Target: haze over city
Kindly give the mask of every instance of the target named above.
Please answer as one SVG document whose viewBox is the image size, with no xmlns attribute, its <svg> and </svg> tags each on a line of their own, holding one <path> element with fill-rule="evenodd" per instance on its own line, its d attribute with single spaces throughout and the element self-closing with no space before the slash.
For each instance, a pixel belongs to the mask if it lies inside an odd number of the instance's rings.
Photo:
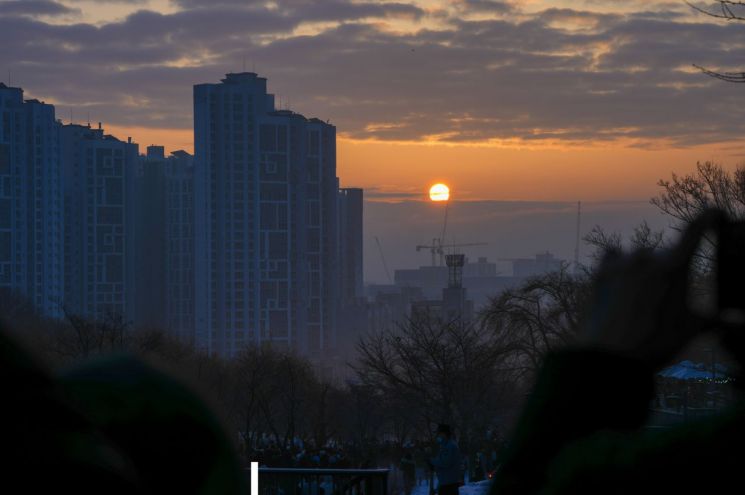
<svg viewBox="0 0 745 495">
<path fill-rule="evenodd" d="M 745 112 L 742 96 L 745 80 L 745 0 L 0 0 L 0 386 L 5 396 L 0 416 L 8 459 L 0 487 L 22 486 L 24 492 L 297 495 L 498 495 L 632 493 L 730 493 L 741 485 L 745 426 Z"/>
<path fill-rule="evenodd" d="M 613 219 L 587 216 L 585 227 L 607 220 L 609 228 L 627 230 L 644 218 L 656 227 L 666 224 L 646 202 L 658 192 L 657 180 L 693 170 L 697 161 L 713 160 L 729 167 L 741 162 L 743 121 L 737 85 L 722 85 L 702 76 L 691 64 L 728 69 L 742 64 L 743 54 L 727 45 L 741 34 L 738 26 L 708 18 L 679 1 L 531 1 L 291 2 L 97 1 L 4 2 L 0 23 L 0 66 L 33 97 L 55 104 L 59 118 L 76 122 L 101 121 L 114 136 L 131 136 L 138 144 L 164 144 L 167 150 L 193 150 L 191 85 L 214 79 L 215 74 L 253 69 L 266 77 L 280 107 L 325 118 L 338 127 L 338 170 L 345 183 L 365 188 L 367 201 L 397 202 L 424 199 L 430 184 L 445 180 L 454 190 L 453 202 L 481 201 L 463 208 L 479 213 L 452 223 L 455 238 L 483 240 L 491 244 L 472 253 L 508 258 L 549 249 L 567 259 L 573 252 L 572 236 L 560 240 L 553 236 L 523 238 L 516 232 L 506 239 L 497 235 L 505 225 L 484 221 L 492 236 L 470 230 L 467 225 L 489 213 L 489 201 L 549 202 L 549 210 L 566 209 L 577 200 L 588 202 L 614 202 L 597 208 L 612 212 Z M 410 246 L 433 235 L 400 239 L 388 228 L 391 217 L 407 232 L 407 204 L 369 207 L 366 219 L 366 274 L 370 280 L 384 280 L 371 235 L 383 239 L 392 266 L 409 265 L 418 259 Z M 555 221 L 535 214 L 535 206 L 495 205 L 529 215 L 539 230 Z"/>
</svg>

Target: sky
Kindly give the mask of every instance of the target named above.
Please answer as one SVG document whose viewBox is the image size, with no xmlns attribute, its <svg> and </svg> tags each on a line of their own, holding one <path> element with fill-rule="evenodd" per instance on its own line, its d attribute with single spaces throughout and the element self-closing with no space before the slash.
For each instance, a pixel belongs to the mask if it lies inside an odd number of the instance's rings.
<svg viewBox="0 0 745 495">
<path fill-rule="evenodd" d="M 120 139 L 131 135 L 140 145 L 163 144 L 169 150 L 192 149 L 192 85 L 218 81 L 226 72 L 255 71 L 264 76 L 281 106 L 337 125 L 338 171 L 343 186 L 365 187 L 367 200 L 387 203 L 368 207 L 367 246 L 376 235 L 392 239 L 393 265 L 413 262 L 416 252 L 402 244 L 396 229 L 418 230 L 401 221 L 434 181 L 449 183 L 455 201 L 481 206 L 453 224 L 453 234 L 470 239 L 469 222 L 518 201 L 535 214 L 535 204 L 554 205 L 549 210 L 569 213 L 577 200 L 624 212 L 625 217 L 597 217 L 623 230 L 643 219 L 665 225 L 647 201 L 658 192 L 657 180 L 692 171 L 698 161 L 713 160 L 731 168 L 743 161 L 745 124 L 741 85 L 724 83 L 701 74 L 691 64 L 727 71 L 745 68 L 745 25 L 706 17 L 680 1 L 590 0 L 561 1 L 413 0 L 378 2 L 358 0 L 211 0 L 0 0 L 0 79 L 24 88 L 27 95 L 54 104 L 62 121 L 101 123 Z M 548 234 L 516 245 L 487 251 L 492 256 L 512 256 L 549 249 L 570 256 L 573 245 Z M 368 248 L 366 272 L 376 280 L 383 276 Z M 557 220 L 548 217 L 535 225 L 538 232 L 549 232 Z M 501 229 L 495 222 L 479 228 Z"/>
</svg>

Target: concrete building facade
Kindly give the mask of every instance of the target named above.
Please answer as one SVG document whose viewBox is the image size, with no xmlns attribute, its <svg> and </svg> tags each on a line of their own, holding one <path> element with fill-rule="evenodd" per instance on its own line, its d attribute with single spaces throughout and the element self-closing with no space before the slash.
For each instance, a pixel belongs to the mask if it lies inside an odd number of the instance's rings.
<svg viewBox="0 0 745 495">
<path fill-rule="evenodd" d="M 95 129 L 88 126 L 70 124 L 61 127 L 61 158 L 64 165 L 64 235 L 65 264 L 64 306 L 68 313 L 94 320 L 100 320 L 112 317 L 132 321 L 134 314 L 135 266 L 134 259 L 134 182 L 138 161 L 138 146 L 129 139 L 125 142 L 104 133 L 100 125 Z"/>
<path fill-rule="evenodd" d="M 59 124 L 56 120 L 54 106 L 35 100 L 23 100 L 23 89 L 10 87 L 0 83 L 0 287 L 16 292 L 25 297 L 46 317 L 60 317 L 62 313 L 63 287 L 63 206 L 62 175 L 59 157 Z"/>
<path fill-rule="evenodd" d="M 166 279 L 165 283 L 166 297 L 166 327 L 171 335 L 177 336 L 180 340 L 197 345 L 201 343 L 204 350 L 205 335 L 196 333 L 195 321 L 194 268 L 195 264 L 194 251 L 194 169 L 193 156 L 182 150 L 171 152 L 165 164 L 166 204 L 165 222 L 166 230 Z"/>
<path fill-rule="evenodd" d="M 185 343 L 195 343 L 199 340 L 195 334 L 194 317 L 194 210 L 193 206 L 194 186 L 193 156 L 182 150 L 176 151 L 166 158 L 163 146 L 148 146 L 146 155 L 141 158 L 135 186 L 136 243 L 135 266 L 135 321 L 136 326 L 162 329 Z"/>
<path fill-rule="evenodd" d="M 354 352 L 354 348 L 359 338 L 367 332 L 366 317 L 368 309 L 363 278 L 363 211 L 364 207 L 363 190 L 359 188 L 340 188 L 338 196 L 338 237 L 339 291 L 337 333 L 337 341 L 340 353 L 347 354 Z"/>
<path fill-rule="evenodd" d="M 337 195 L 335 127 L 319 120 L 275 108 L 273 95 L 267 93 L 266 80 L 253 73 L 228 74 L 219 84 L 201 84 L 194 87 L 195 165 L 195 326 L 205 332 L 204 347 L 213 353 L 231 357 L 247 344 L 267 342 L 312 356 L 328 353 L 335 349 L 338 289 L 337 258 Z"/>
</svg>

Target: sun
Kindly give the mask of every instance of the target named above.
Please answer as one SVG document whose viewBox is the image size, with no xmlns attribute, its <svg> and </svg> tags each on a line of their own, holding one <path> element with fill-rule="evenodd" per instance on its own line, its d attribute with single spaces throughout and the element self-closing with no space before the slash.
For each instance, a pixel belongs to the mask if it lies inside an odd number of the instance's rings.
<svg viewBox="0 0 745 495">
<path fill-rule="evenodd" d="M 450 196 L 450 191 L 448 186 L 441 183 L 439 183 L 432 186 L 429 191 L 429 195 L 431 200 L 435 202 L 448 201 Z"/>
</svg>

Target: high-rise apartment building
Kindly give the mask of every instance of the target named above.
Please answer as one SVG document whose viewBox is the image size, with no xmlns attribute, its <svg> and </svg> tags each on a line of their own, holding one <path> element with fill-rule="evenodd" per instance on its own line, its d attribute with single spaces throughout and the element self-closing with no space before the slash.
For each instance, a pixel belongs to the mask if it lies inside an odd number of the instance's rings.
<svg viewBox="0 0 745 495">
<path fill-rule="evenodd" d="M 276 110 L 273 95 L 267 93 L 266 80 L 253 73 L 228 74 L 219 84 L 201 84 L 194 87 L 195 163 L 195 280 L 195 326 L 205 331 L 205 346 L 210 352 L 231 356 L 247 344 L 266 342 L 295 349 L 310 356 L 320 356 L 332 351 L 336 344 L 336 325 L 338 292 L 337 195 L 335 127 L 317 119 L 309 119 L 288 110 Z"/>
<path fill-rule="evenodd" d="M 134 315 L 134 278 L 136 268 L 134 262 L 134 182 L 138 161 L 138 145 L 129 140 L 125 142 L 104 133 L 100 125 L 95 129 L 86 126 L 69 124 L 61 127 L 61 154 L 64 171 L 65 272 L 64 305 L 68 313 L 92 319 L 121 317 L 130 322 Z"/>
<path fill-rule="evenodd" d="M 134 282 L 135 282 L 133 319 L 136 326 L 166 330 L 167 320 L 166 309 L 167 247 L 168 241 L 167 236 L 166 213 L 167 209 L 166 160 L 163 146 L 148 146 L 146 155 L 140 157 L 135 183 L 134 209 L 135 225 Z"/>
<path fill-rule="evenodd" d="M 354 304 L 357 299 L 364 297 L 363 266 L 363 190 L 359 188 L 340 188 L 339 192 L 338 217 L 339 251 L 340 299 L 343 305 Z"/>
<path fill-rule="evenodd" d="M 55 118 L 55 107 L 35 100 L 23 100 L 23 89 L 10 87 L 0 83 L 0 288 L 10 289 L 26 297 L 43 314 L 50 317 L 62 316 L 63 284 L 63 216 L 62 175 L 59 158 L 59 125 Z"/>
<path fill-rule="evenodd" d="M 179 337 L 183 341 L 192 343 L 205 350 L 206 337 L 203 330 L 195 327 L 194 265 L 194 175 L 193 156 L 185 151 L 180 150 L 171 153 L 166 162 L 166 223 L 167 233 L 166 314 L 167 320 L 166 327 L 172 335 Z"/>
<path fill-rule="evenodd" d="M 364 292 L 363 271 L 363 190 L 359 188 L 341 188 L 338 194 L 338 229 L 339 291 L 337 333 L 337 340 L 340 353 L 349 353 L 353 351 L 360 337 L 367 332 L 367 303 Z"/>
<path fill-rule="evenodd" d="M 194 320 L 193 249 L 194 242 L 193 225 L 194 218 L 193 201 L 193 156 L 179 149 L 166 158 L 163 146 L 148 146 L 146 155 L 142 157 L 135 185 L 135 311 L 134 322 L 137 326 L 161 329 L 187 343 L 195 343 L 199 340 L 195 334 Z"/>
<path fill-rule="evenodd" d="M 105 134 L 101 126 L 62 124 L 55 120 L 54 107 L 34 100 L 23 100 L 23 90 L 0 85 L 0 286 L 27 296 L 46 316 L 61 317 L 67 314 L 98 321 L 113 317 L 140 327 L 158 328 L 211 353 L 232 357 L 247 345 L 268 343 L 281 348 L 291 348 L 311 358 L 336 357 L 346 342 L 337 335 L 342 321 L 359 322 L 360 307 L 364 309 L 362 277 L 362 189 L 339 189 L 336 174 L 336 128 L 326 122 L 275 108 L 273 95 L 267 93 L 266 80 L 253 73 L 228 74 L 220 83 L 194 86 L 195 156 L 179 150 L 166 157 L 163 146 L 150 146 L 142 158 L 137 144 Z"/>
</svg>

